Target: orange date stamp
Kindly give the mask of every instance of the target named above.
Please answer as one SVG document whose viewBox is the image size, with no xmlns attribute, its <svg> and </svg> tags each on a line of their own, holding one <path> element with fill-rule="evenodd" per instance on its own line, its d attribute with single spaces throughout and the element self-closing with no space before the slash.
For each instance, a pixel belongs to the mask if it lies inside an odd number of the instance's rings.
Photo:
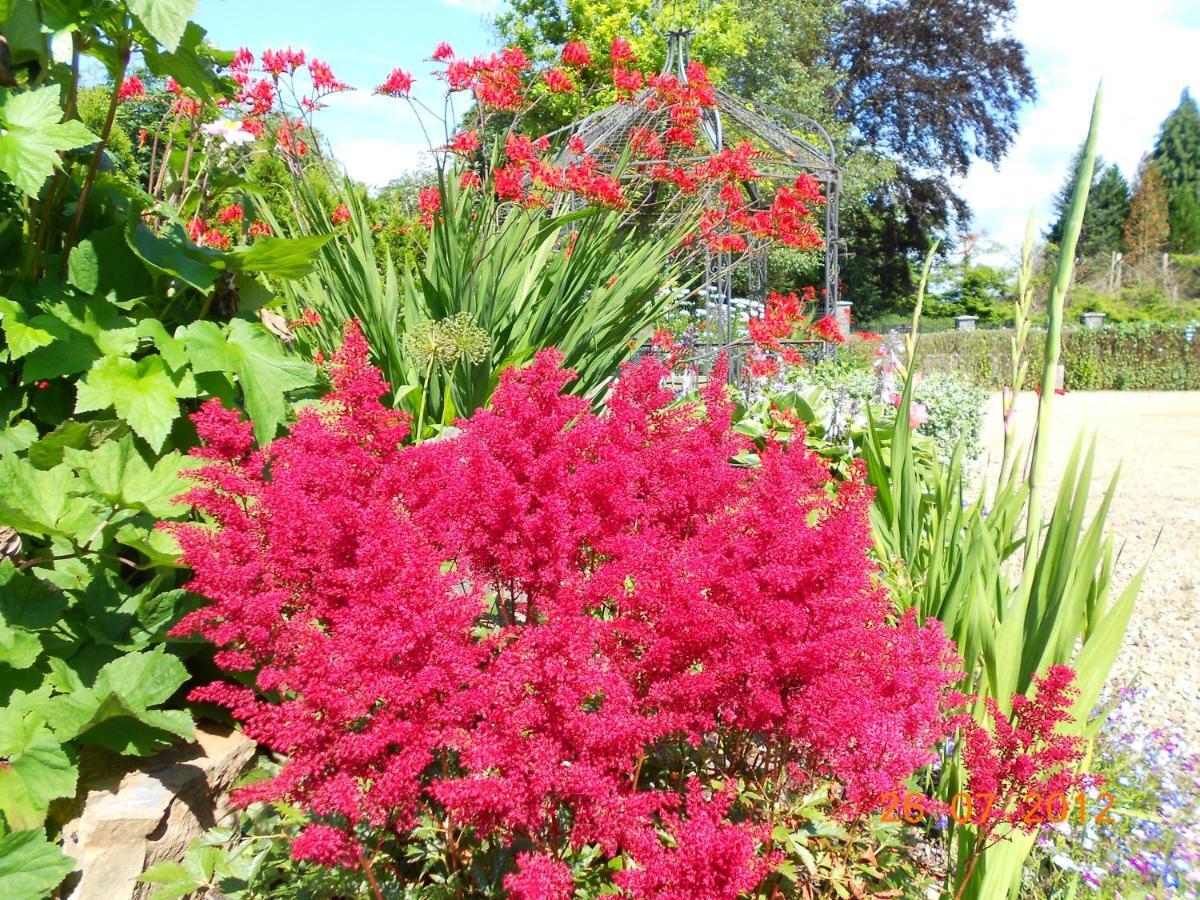
<svg viewBox="0 0 1200 900">
<path fill-rule="evenodd" d="M 1017 810 L 1020 822 L 1030 825 L 1063 823 L 1069 819 L 1081 822 L 1112 823 L 1113 793 L 1101 791 L 1093 800 L 1081 793 L 1069 797 L 1063 793 L 1041 794 L 1032 791 L 1021 802 Z M 950 816 L 958 825 L 983 824 L 992 816 L 996 798 L 995 794 L 960 792 L 955 794 L 950 803 Z M 882 796 L 884 806 L 881 816 L 883 822 L 923 823 L 927 815 L 924 796 L 917 793 L 892 791 Z"/>
</svg>

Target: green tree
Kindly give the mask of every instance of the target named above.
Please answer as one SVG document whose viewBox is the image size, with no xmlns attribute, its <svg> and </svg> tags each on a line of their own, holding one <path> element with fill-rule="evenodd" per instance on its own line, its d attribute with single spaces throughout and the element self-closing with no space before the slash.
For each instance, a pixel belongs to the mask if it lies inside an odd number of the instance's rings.
<svg viewBox="0 0 1200 900">
<path fill-rule="evenodd" d="M 847 174 L 842 235 L 849 255 L 843 274 L 851 300 L 872 314 L 905 305 L 913 291 L 912 269 L 936 233 L 969 219 L 969 209 L 953 188 L 951 176 L 965 174 L 974 158 L 997 162 L 1009 148 L 1017 130 L 1017 111 L 1035 93 L 1023 46 L 1011 34 L 1014 0 L 727 0 L 716 0 L 700 18 L 697 1 L 661 3 L 663 17 L 679 9 L 684 23 L 700 22 L 694 41 L 695 55 L 708 65 L 716 82 L 751 100 L 796 110 L 829 130 Z M 644 64 L 660 65 L 666 43 L 653 29 L 672 22 L 652 19 L 652 0 L 513 0 L 496 21 L 498 37 L 546 60 L 569 39 L 582 39 L 600 54 L 615 35 L 633 36 L 632 45 Z M 555 125 L 575 119 L 564 104 Z"/>
<path fill-rule="evenodd" d="M 1089 194 L 1076 254 L 1083 259 L 1119 251 L 1122 247 L 1123 227 L 1130 214 L 1130 198 L 1129 185 L 1117 166 L 1113 164 L 1105 165 L 1103 160 L 1097 160 L 1092 186 Z M 1055 222 L 1047 232 L 1047 240 L 1057 245 L 1061 243 L 1069 208 L 1072 188 L 1075 183 L 1082 160 L 1082 148 L 1074 157 L 1063 186 L 1054 199 Z"/>
<path fill-rule="evenodd" d="M 1181 253 L 1200 252 L 1200 109 L 1186 88 L 1178 105 L 1163 123 L 1154 149 L 1154 158 L 1165 183 L 1169 213 L 1171 249 Z"/>
<path fill-rule="evenodd" d="M 1169 236 L 1169 219 L 1166 187 L 1157 163 L 1152 157 L 1146 155 L 1141 162 L 1131 204 L 1130 214 L 1124 225 L 1124 246 L 1132 265 L 1153 264 L 1166 246 Z"/>
</svg>

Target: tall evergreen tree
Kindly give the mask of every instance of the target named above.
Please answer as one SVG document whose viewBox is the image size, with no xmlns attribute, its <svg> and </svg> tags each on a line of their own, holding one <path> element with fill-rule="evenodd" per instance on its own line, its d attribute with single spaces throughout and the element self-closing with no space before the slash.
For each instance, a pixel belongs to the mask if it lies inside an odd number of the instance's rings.
<svg viewBox="0 0 1200 900">
<path fill-rule="evenodd" d="M 1131 264 L 1135 265 L 1155 263 L 1159 254 L 1165 249 L 1169 236 L 1169 224 L 1166 186 L 1153 157 L 1145 156 L 1140 166 L 1132 200 L 1130 214 L 1124 225 L 1124 245 Z"/>
<path fill-rule="evenodd" d="M 1122 228 L 1130 213 L 1130 193 L 1128 183 L 1116 165 L 1106 165 L 1098 158 L 1076 252 L 1082 259 L 1119 251 L 1122 246 Z M 1055 222 L 1047 233 L 1047 240 L 1056 244 L 1061 243 L 1072 192 L 1082 160 L 1082 147 L 1074 157 L 1066 179 L 1054 202 Z"/>
<path fill-rule="evenodd" d="M 1200 251 L 1200 109 L 1186 88 L 1179 104 L 1163 123 L 1155 146 L 1154 157 L 1166 185 L 1171 231 L 1170 244 L 1174 251 L 1188 253 Z"/>
</svg>

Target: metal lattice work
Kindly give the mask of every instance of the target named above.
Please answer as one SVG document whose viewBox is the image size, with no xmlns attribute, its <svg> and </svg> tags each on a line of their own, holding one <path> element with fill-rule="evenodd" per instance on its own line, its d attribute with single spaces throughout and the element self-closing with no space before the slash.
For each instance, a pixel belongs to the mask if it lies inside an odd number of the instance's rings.
<svg viewBox="0 0 1200 900">
<path fill-rule="evenodd" d="M 748 140 L 757 152 L 754 163 L 762 181 L 784 184 L 805 173 L 816 179 L 825 198 L 823 315 L 835 315 L 839 299 L 839 207 L 843 171 L 837 163 L 834 146 L 826 131 L 816 122 L 797 113 L 753 103 L 724 91 L 715 90 L 715 105 L 701 109 L 700 133 L 707 146 L 704 154 L 667 160 L 638 160 L 647 167 L 662 162 L 678 166 L 702 162 L 724 148 Z M 556 137 L 576 136 L 575 150 L 565 149 L 557 161 L 565 166 L 587 155 L 613 172 L 630 153 L 631 136 L 642 129 L 657 135 L 668 122 L 670 110 L 654 100 L 654 92 L 647 88 L 632 99 L 604 108 L 552 134 Z M 744 253 L 703 252 L 703 280 L 694 293 L 706 310 L 706 333 L 708 346 L 734 347 L 736 341 L 734 311 L 734 271 L 744 267 L 748 301 L 763 301 L 767 295 L 769 241 L 752 240 Z M 683 25 L 682 5 L 675 0 L 671 29 L 662 33 L 668 45 L 663 71 L 687 85 L 693 30 Z M 750 208 L 767 208 L 773 191 L 756 182 L 743 185 Z M 654 196 L 641 202 L 640 213 L 671 217 L 695 213 L 694 208 L 686 210 L 656 207 Z"/>
</svg>

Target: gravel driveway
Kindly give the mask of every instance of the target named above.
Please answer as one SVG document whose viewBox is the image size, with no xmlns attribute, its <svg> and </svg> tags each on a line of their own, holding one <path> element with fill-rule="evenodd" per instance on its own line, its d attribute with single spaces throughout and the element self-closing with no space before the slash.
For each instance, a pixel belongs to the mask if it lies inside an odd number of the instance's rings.
<svg viewBox="0 0 1200 900">
<path fill-rule="evenodd" d="M 1121 589 L 1140 566 L 1149 561 L 1148 571 L 1136 605 L 1124 647 L 1114 669 L 1114 677 L 1121 685 L 1134 678 L 1148 692 L 1141 712 L 1147 727 L 1162 727 L 1181 732 L 1195 751 L 1200 751 L 1200 555 L 1200 392 L 1079 392 L 1055 397 L 1050 485 L 1053 491 L 1078 434 L 1096 434 L 1097 445 L 1093 492 L 1093 508 L 1119 464 L 1122 471 L 1108 521 L 1120 555 L 1115 568 L 1115 585 Z M 998 395 L 989 400 L 984 437 L 984 459 L 997 467 L 1002 438 Z M 1029 392 L 1018 399 L 1018 421 L 1022 440 L 1028 440 L 1035 417 L 1036 396 Z"/>
</svg>

